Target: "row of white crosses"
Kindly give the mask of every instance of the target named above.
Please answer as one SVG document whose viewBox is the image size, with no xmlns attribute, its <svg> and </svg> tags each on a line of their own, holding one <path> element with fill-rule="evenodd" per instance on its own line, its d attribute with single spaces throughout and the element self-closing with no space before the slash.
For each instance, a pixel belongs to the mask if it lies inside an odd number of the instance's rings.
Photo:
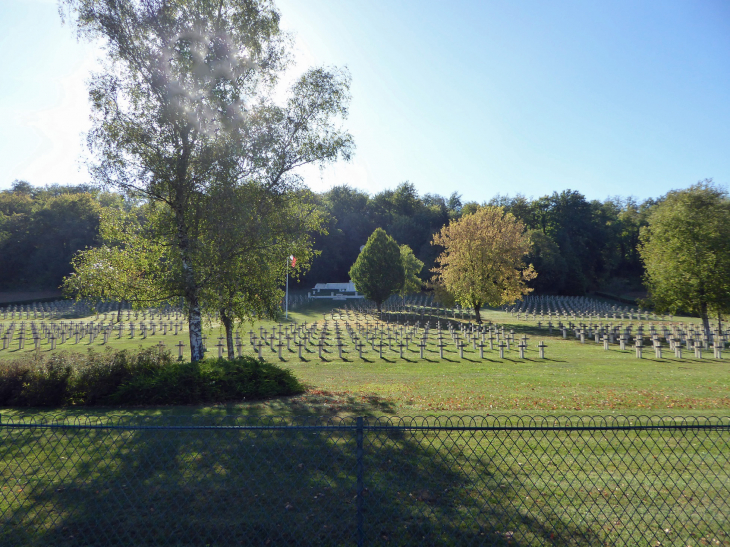
<svg viewBox="0 0 730 547">
<path fill-rule="evenodd" d="M 116 339 L 121 339 L 127 333 L 129 337 L 133 339 L 137 333 L 144 339 L 149 335 L 159 334 L 164 336 L 171 335 L 177 336 L 185 329 L 185 323 L 181 321 L 140 322 L 139 325 L 133 322 L 127 324 L 121 323 L 112 324 L 78 321 L 61 321 L 52 323 L 40 322 L 30 322 L 27 326 L 30 332 L 26 331 L 26 324 L 23 320 L 19 325 L 13 322 L 6 328 L 0 322 L 0 335 L 3 350 L 10 348 L 13 341 L 17 341 L 17 349 L 24 349 L 26 341 L 33 340 L 35 349 L 39 348 L 41 344 L 49 344 L 51 350 L 56 349 L 57 344 L 64 344 L 73 339 L 74 344 L 78 344 L 84 337 L 89 336 L 88 343 L 93 344 L 98 337 L 102 336 L 102 344 L 107 344 L 111 336 L 115 335 Z"/>
<path fill-rule="evenodd" d="M 642 359 L 645 337 L 649 339 L 657 357 L 662 358 L 661 338 L 680 359 L 682 355 L 682 345 L 688 350 L 693 351 L 696 358 L 702 358 L 702 351 L 712 348 L 716 359 L 722 359 L 722 351 L 728 342 L 729 334 L 727 330 L 714 328 L 712 340 L 706 338 L 703 329 L 694 324 L 685 325 L 684 323 L 673 324 L 661 323 L 657 328 L 652 322 L 647 328 L 644 323 L 624 325 L 622 322 L 616 325 L 612 322 L 588 323 L 583 322 L 576 324 L 569 320 L 566 326 L 562 321 L 558 321 L 557 326 L 564 339 L 568 337 L 568 331 L 572 331 L 576 338 L 585 343 L 586 338 L 594 339 L 596 343 L 602 343 L 605 351 L 618 342 L 620 350 L 627 350 L 626 346 L 633 341 L 637 357 Z M 385 307 L 379 318 L 404 322 L 413 314 L 409 315 L 410 310 L 408 303 L 404 306 L 395 305 L 390 309 Z M 333 320 L 338 312 L 349 317 L 356 314 L 373 309 L 367 305 L 361 306 L 346 305 L 343 310 L 336 310 L 329 314 Z M 550 319 L 546 325 L 549 330 L 549 335 L 553 335 L 553 324 Z M 537 321 L 538 328 L 543 328 L 543 321 Z M 650 332 L 645 332 L 646 327 Z"/>
<path fill-rule="evenodd" d="M 514 331 L 505 332 L 504 327 L 448 322 L 445 330 L 439 320 L 435 325 L 415 323 L 394 324 L 381 321 L 376 317 L 347 309 L 331 315 L 313 323 L 304 322 L 287 325 L 278 324 L 267 330 L 262 326 L 249 332 L 249 344 L 262 360 L 267 354 L 276 353 L 283 361 L 285 349 L 287 354 L 296 353 L 300 361 L 315 353 L 320 360 L 327 360 L 328 354 L 341 360 L 349 357 L 375 355 L 382 360 L 385 355 L 392 359 L 397 352 L 398 358 L 419 359 L 438 357 L 443 360 L 446 353 L 458 353 L 460 359 L 467 353 L 485 359 L 485 351 L 498 352 L 500 359 L 505 359 L 505 351 L 516 351 L 521 359 L 526 359 L 526 352 L 531 351 L 528 337 L 517 338 Z M 542 341 L 537 347 L 539 358 L 545 358 L 546 345 Z M 242 344 L 237 334 L 236 341 L 237 352 L 240 356 Z M 218 347 L 221 357 L 224 345 L 221 337 Z"/>
<path fill-rule="evenodd" d="M 368 301 L 360 300 L 345 305 L 344 309 L 362 314 L 378 315 L 382 319 L 386 321 L 395 321 L 404 313 L 410 314 L 410 319 L 414 321 L 418 320 L 422 323 L 434 318 L 472 319 L 474 315 L 472 310 L 463 308 L 458 306 L 451 308 L 434 301 L 432 296 L 422 296 L 408 297 L 404 300 L 400 297 L 392 296 L 381 305 L 381 312 L 377 312 L 375 304 Z"/>
<path fill-rule="evenodd" d="M 609 350 L 611 345 L 618 343 L 620 351 L 625 351 L 627 345 L 633 341 L 637 358 L 643 358 L 644 339 L 648 338 L 657 358 L 662 358 L 662 338 L 677 358 L 682 358 L 682 349 L 693 350 L 696 358 L 703 358 L 702 350 L 709 350 L 712 342 L 713 355 L 717 359 L 722 359 L 722 352 L 730 337 L 730 332 L 726 329 L 714 328 L 712 341 L 706 337 L 703 329 L 696 328 L 692 323 L 686 326 L 682 323 L 669 325 L 665 323 L 657 328 L 653 323 L 648 326 L 649 332 L 645 332 L 646 326 L 642 323 L 637 325 L 631 324 L 595 323 L 563 324 L 561 320 L 556 327 L 562 332 L 562 338 L 567 339 L 569 330 L 582 344 L 588 339 L 594 339 L 597 344 L 602 343 L 605 350 Z M 552 335 L 553 325 L 550 320 L 546 326 Z M 542 321 L 537 321 L 538 328 L 544 328 Z"/>
<path fill-rule="evenodd" d="M 607 303 L 585 297 L 541 296 L 527 296 L 511 305 L 504 306 L 503 310 L 517 316 L 518 320 L 523 318 L 526 320 L 531 319 L 560 318 L 569 319 L 605 319 L 624 320 L 659 319 L 656 315 L 650 312 L 639 309 L 622 306 L 611 305 Z"/>
<path fill-rule="evenodd" d="M 19 305 L 10 305 L 0 308 L 0 319 L 5 320 L 33 320 L 58 319 L 70 316 L 86 316 L 96 312 L 98 321 L 102 314 L 105 319 L 116 320 L 119 304 L 112 302 L 100 302 L 59 300 L 54 302 Z M 132 310 L 129 305 L 125 304 L 122 310 L 122 318 L 126 317 L 127 321 L 133 320 L 162 319 L 171 319 L 180 320 L 182 312 L 180 308 L 168 306 L 157 308 L 138 309 Z"/>
<path fill-rule="evenodd" d="M 568 318 L 577 319 L 599 318 L 619 320 L 649 319 L 656 316 L 643 310 L 621 306 L 616 306 L 584 297 L 528 296 L 512 305 L 503 307 L 502 311 L 510 313 L 512 317 L 517 316 L 518 320 L 536 320 Z M 448 308 L 433 300 L 433 296 L 419 296 L 404 298 L 393 296 L 384 302 L 379 315 L 387 320 L 393 320 L 392 314 L 409 313 L 422 322 L 429 320 L 431 316 L 467 320 L 475 318 L 473 310 L 457 306 Z M 363 313 L 377 313 L 373 302 L 357 301 L 351 304 L 346 304 L 344 308 Z"/>
<path fill-rule="evenodd" d="M 78 303 L 71 301 L 57 301 L 48 303 L 36 303 L 24 305 L 10 305 L 0 308 L 0 317 L 4 320 L 21 320 L 54 319 L 67 314 L 78 314 L 89 310 L 83 302 Z"/>
<path fill-rule="evenodd" d="M 167 307 L 162 308 L 130 309 L 124 309 L 120 315 L 115 309 L 106 309 L 106 306 L 100 306 L 97 310 L 97 319 L 115 321 L 118 316 L 124 321 L 155 321 L 172 321 L 170 320 L 178 321 L 183 319 L 183 313 L 179 308 Z"/>
</svg>

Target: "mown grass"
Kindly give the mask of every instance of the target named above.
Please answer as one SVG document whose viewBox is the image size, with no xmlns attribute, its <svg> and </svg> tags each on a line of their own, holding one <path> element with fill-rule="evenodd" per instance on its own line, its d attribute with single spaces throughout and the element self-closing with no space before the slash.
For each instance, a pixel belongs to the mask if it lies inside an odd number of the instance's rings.
<svg viewBox="0 0 730 547">
<path fill-rule="evenodd" d="M 729 545 L 729 434 L 725 431 L 640 431 L 424 432 L 379 430 L 364 433 L 363 531 L 367 545 Z M 357 537 L 356 437 L 352 430 L 92 429 L 0 428 L 0 545 L 352 545 Z M 152 405 L 148 399 L 135 406 L 0 409 L 0 421 L 97 420 L 102 424 L 147 420 L 159 425 L 266 423 L 279 415 L 285 424 L 321 420 L 352 425 L 354 417 L 449 416 L 456 420 L 468 415 L 550 416 L 551 423 L 565 423 L 561 415 L 596 416 L 646 415 L 683 416 L 730 415 L 730 360 L 676 358 L 667 351 L 660 361 L 648 350 L 640 361 L 633 352 L 562 337 L 500 312 L 488 311 L 485 318 L 531 338 L 525 360 L 513 349 L 500 360 L 497 351 L 485 351 L 485 360 L 469 345 L 462 360 L 452 345 L 441 360 L 433 343 L 422 361 L 414 344 L 402 359 L 397 351 L 384 351 L 382 359 L 370 348 L 362 360 L 350 345 L 340 360 L 333 345 L 321 360 L 314 345 L 299 360 L 295 346 L 282 357 L 264 347 L 264 358 L 289 370 L 308 388 L 305 394 L 263 400 L 201 405 Z M 298 322 L 322 321 L 333 305 L 322 301 L 290 315 Z M 149 337 L 142 343 L 146 348 L 164 339 L 168 349 L 188 335 Z M 99 341 L 90 346 L 85 342 L 63 346 L 65 351 L 104 351 Z M 218 326 L 207 328 L 209 355 L 217 356 Z M 109 347 L 139 349 L 140 339 L 117 341 L 113 335 Z M 0 360 L 32 354 L 33 350 L 0 352 Z M 546 359 L 539 359 L 536 344 L 540 340 L 547 342 Z M 253 355 L 246 328 L 242 333 L 247 355 Z"/>
<path fill-rule="evenodd" d="M 283 425 L 331 425 L 333 429 L 89 429 L 0 428 L 0 472 L 3 488 L 0 498 L 0 543 L 4 545 L 267 545 L 290 544 L 353 545 L 357 537 L 357 439 L 352 420 L 198 419 L 179 419 L 91 421 L 97 425 Z M 727 431 L 510 431 L 492 432 L 422 431 L 369 429 L 363 433 L 362 531 L 367 545 L 679 545 L 727 545 L 730 490 Z M 461 422 L 463 426 L 507 424 L 506 419 Z M 565 420 L 552 419 L 531 425 L 565 425 Z M 599 421 L 593 425 L 628 424 L 628 420 Z M 370 426 L 394 424 L 370 419 Z"/>
<path fill-rule="evenodd" d="M 515 330 L 517 338 L 526 333 L 530 339 L 525 359 L 519 359 L 515 346 L 500 359 L 497 350 L 486 350 L 484 360 L 470 344 L 461 359 L 453 345 L 447 347 L 442 360 L 433 342 L 427 349 L 423 361 L 414 342 L 402 359 L 397 351 L 384 350 L 383 359 L 369 347 L 361 360 L 349 341 L 340 361 L 335 347 L 329 345 L 321 361 L 316 346 L 309 346 L 299 361 L 296 347 L 284 348 L 282 360 L 266 346 L 262 353 L 264 358 L 292 371 L 308 388 L 305 394 L 288 398 L 211 407 L 182 407 L 179 412 L 296 415 L 314 410 L 321 414 L 353 415 L 364 412 L 404 415 L 424 414 L 563 413 L 657 413 L 679 415 L 727 414 L 730 409 L 730 352 L 725 352 L 722 360 L 713 360 L 709 351 L 702 360 L 685 351 L 681 361 L 665 348 L 663 359 L 656 359 L 652 350 L 644 350 L 644 359 L 637 359 L 634 350 L 620 351 L 614 344 L 609 351 L 591 341 L 582 344 L 570 336 L 564 341 L 557 330 L 550 336 L 546 328 L 538 330 L 534 321 L 519 321 L 504 312 L 486 311 L 486 319 Z M 325 313 L 332 327 L 332 302 L 317 301 L 308 307 L 290 312 L 291 320 L 322 323 Z M 261 322 L 241 330 L 245 355 L 256 355 L 248 342 L 248 330 L 258 331 L 260 325 L 270 329 L 274 322 Z M 101 351 L 104 347 L 97 341 L 93 345 L 65 343 L 64 351 Z M 115 349 L 140 348 L 140 339 L 117 341 L 113 335 L 108 346 Z M 216 357 L 217 351 L 212 343 L 222 334 L 218 326 L 207 328 L 209 356 Z M 174 346 L 175 337 L 157 335 L 144 341 L 146 347 L 164 340 L 168 348 Z M 33 351 L 0 351 L 0 359 L 31 355 Z M 543 339 L 547 345 L 546 359 L 539 359 L 536 344 Z M 154 407 L 133 411 L 155 414 Z M 40 353 L 49 353 L 47 344 Z M 117 408 L 99 412 L 118 412 Z"/>
</svg>

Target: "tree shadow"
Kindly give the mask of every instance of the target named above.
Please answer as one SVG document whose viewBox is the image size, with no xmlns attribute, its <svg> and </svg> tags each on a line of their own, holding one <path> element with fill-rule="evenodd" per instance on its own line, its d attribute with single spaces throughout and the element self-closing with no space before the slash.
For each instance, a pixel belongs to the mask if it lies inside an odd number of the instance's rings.
<svg viewBox="0 0 730 547">
<path fill-rule="evenodd" d="M 157 417 L 75 418 L 62 423 L 88 427 L 1 429 L 4 483 L 23 492 L 0 492 L 0 541 L 3 545 L 44 546 L 119 545 L 269 545 L 292 544 L 351 545 L 357 541 L 357 433 L 354 419 L 328 418 L 298 409 L 301 415 L 285 419 L 253 414 L 243 416 L 223 407 L 218 415 L 178 417 L 165 410 Z M 493 433 L 388 429 L 388 425 L 424 425 L 426 420 L 408 421 L 397 418 L 375 418 L 363 411 L 366 428 L 363 434 L 363 538 L 366 545 L 603 545 L 604 536 L 590 526 L 573 524 L 569 517 L 548 505 L 526 506 L 526 492 L 534 496 L 533 479 L 513 467 Z M 386 408 L 388 402 L 372 396 L 363 401 L 360 410 L 372 412 Z"/>
</svg>

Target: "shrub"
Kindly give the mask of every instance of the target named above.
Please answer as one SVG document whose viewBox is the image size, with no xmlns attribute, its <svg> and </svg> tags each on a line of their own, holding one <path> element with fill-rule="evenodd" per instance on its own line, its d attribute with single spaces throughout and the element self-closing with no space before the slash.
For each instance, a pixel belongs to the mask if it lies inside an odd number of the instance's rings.
<svg viewBox="0 0 730 547">
<path fill-rule="evenodd" d="M 54 357 L 47 361 L 38 363 L 29 370 L 25 377 L 18 399 L 19 406 L 59 406 L 63 404 L 66 398 L 69 380 L 72 373 L 72 367 L 62 359 Z"/>
<path fill-rule="evenodd" d="M 69 378 L 73 370 L 60 355 L 55 355 L 49 359 L 35 355 L 28 360 L 17 360 L 0 366 L 0 405 L 9 406 L 58 406 L 62 404 L 66 397 Z"/>
<path fill-rule="evenodd" d="M 16 361 L 0 365 L 0 406 L 16 406 L 27 376 L 31 369 L 29 365 Z"/>
<path fill-rule="evenodd" d="M 35 355 L 31 358 L 0 364 L 0 406 L 42 406 L 132 404 L 196 404 L 260 398 L 300 393 L 304 390 L 293 374 L 272 364 L 261 362 L 251 357 L 243 357 L 232 360 L 220 359 L 209 359 L 194 363 L 177 363 L 169 351 L 150 348 L 135 352 L 108 350 L 102 353 L 89 352 L 85 354 L 62 352 L 49 356 Z"/>
<path fill-rule="evenodd" d="M 69 403 L 90 405 L 103 404 L 109 404 L 114 393 L 125 383 L 140 375 L 149 375 L 175 363 L 170 351 L 161 351 L 157 348 L 148 348 L 133 352 L 125 350 L 116 352 L 109 350 L 103 353 L 89 352 L 84 360 L 80 361 L 74 368 L 75 373 L 72 379 L 72 386 L 69 393 Z"/>
<path fill-rule="evenodd" d="M 141 404 L 185 404 L 219 402 L 244 399 L 256 399 L 301 393 L 303 388 L 291 372 L 280 368 L 272 364 L 261 362 L 252 357 L 241 357 L 233 360 L 221 359 L 208 359 L 193 363 L 175 363 L 147 374 L 138 374 L 122 385 L 111 398 L 116 403 Z"/>
</svg>

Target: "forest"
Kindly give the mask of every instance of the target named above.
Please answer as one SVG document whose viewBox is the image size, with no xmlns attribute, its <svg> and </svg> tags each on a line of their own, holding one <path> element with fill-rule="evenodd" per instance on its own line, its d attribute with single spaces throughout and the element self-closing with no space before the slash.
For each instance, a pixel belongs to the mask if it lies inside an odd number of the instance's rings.
<svg viewBox="0 0 730 547">
<path fill-rule="evenodd" d="M 532 250 L 524 262 L 533 264 L 538 276 L 530 283 L 536 294 L 582 295 L 599 290 L 619 294 L 641 289 L 643 269 L 637 250 L 640 228 L 646 224 L 649 212 L 662 198 L 640 202 L 632 198 L 611 197 L 603 201 L 589 200 L 577 191 L 565 190 L 536 198 L 522 196 L 496 195 L 485 204 L 501 206 L 521 220 L 530 232 Z M 25 181 L 15 181 L 10 188 L 0 193 L 0 291 L 56 289 L 71 271 L 71 260 L 76 252 L 99 244 L 99 216 L 103 208 L 134 209 L 142 204 L 91 186 L 34 186 Z M 480 204 L 457 193 L 446 196 L 419 193 L 414 183 L 404 182 L 395 188 L 372 195 L 344 184 L 315 195 L 316 204 L 326 215 L 326 233 L 314 234 L 316 250 L 321 252 L 298 283 L 299 288 L 306 289 L 318 282 L 348 281 L 348 272 L 369 235 L 377 228 L 382 228 L 400 244 L 407 244 L 425 265 L 420 277 L 427 282 L 439 249 L 431 244 L 433 235 L 450 222 L 475 211 Z"/>
<path fill-rule="evenodd" d="M 537 294 L 582 295 L 601 288 L 616 293 L 640 289 L 643 271 L 637 249 L 640 227 L 646 224 L 650 208 L 661 200 L 648 200 L 641 203 L 631 198 L 614 198 L 590 201 L 577 191 L 567 190 L 533 199 L 520 195 L 513 196 L 496 195 L 486 204 L 501 206 L 521 220 L 530 232 L 533 250 L 525 262 L 533 264 L 539 275 L 531 283 Z M 330 215 L 326 235 L 317 235 L 315 247 L 322 252 L 307 276 L 307 281 L 346 281 L 349 269 L 357 257 L 360 248 L 375 228 L 381 227 L 400 244 L 407 244 L 425 265 L 421 276 L 426 280 L 440 250 L 431 244 L 433 235 L 449 222 L 475 211 L 479 204 L 455 193 L 447 197 L 430 194 L 420 195 L 413 184 L 407 182 L 373 196 L 348 186 L 339 186 L 318 195 L 319 206 Z"/>
<path fill-rule="evenodd" d="M 33 186 L 25 181 L 13 181 L 11 189 L 0 192 L 0 291 L 27 290 L 52 290 L 58 288 L 63 278 L 72 271 L 71 260 L 76 252 L 98 244 L 99 218 L 101 209 L 107 207 L 121 208 L 125 206 L 125 201 L 120 195 L 101 191 L 90 186 L 64 186 L 56 184 L 44 187 Z"/>
</svg>

